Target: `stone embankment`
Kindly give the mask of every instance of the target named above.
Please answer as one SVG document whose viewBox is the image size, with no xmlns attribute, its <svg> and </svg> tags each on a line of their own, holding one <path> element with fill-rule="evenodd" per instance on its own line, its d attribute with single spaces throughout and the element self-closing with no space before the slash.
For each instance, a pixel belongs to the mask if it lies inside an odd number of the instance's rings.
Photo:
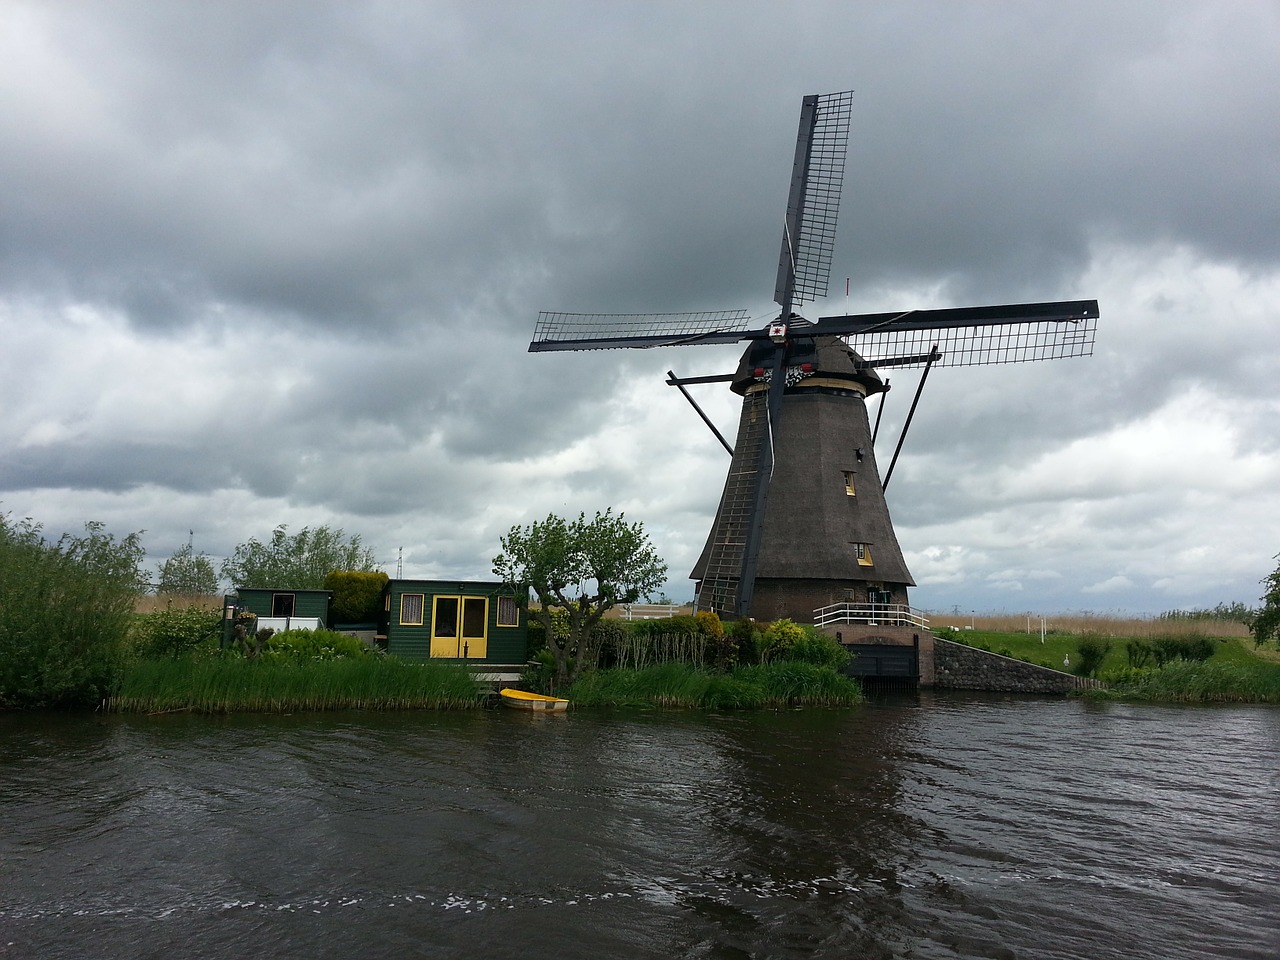
<svg viewBox="0 0 1280 960">
<path fill-rule="evenodd" d="M 938 689 L 1025 693 L 1060 693 L 1103 686 L 1099 681 L 1030 663 L 936 637 L 933 643 L 933 685 Z"/>
</svg>

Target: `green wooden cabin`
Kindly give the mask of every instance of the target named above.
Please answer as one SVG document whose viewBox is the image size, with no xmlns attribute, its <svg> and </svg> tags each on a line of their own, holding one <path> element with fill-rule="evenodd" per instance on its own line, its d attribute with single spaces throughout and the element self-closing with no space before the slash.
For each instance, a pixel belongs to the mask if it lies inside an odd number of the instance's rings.
<svg viewBox="0 0 1280 960">
<path fill-rule="evenodd" d="M 511 589 L 500 582 L 392 579 L 387 585 L 379 641 L 390 654 L 413 659 L 442 658 L 482 663 L 512 665 L 526 663 L 528 635 L 526 620 Z"/>
</svg>

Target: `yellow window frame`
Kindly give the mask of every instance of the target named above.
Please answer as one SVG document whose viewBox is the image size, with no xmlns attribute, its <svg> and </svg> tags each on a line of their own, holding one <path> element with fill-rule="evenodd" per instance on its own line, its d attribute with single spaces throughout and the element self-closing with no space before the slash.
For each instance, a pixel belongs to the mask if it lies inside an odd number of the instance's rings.
<svg viewBox="0 0 1280 960">
<path fill-rule="evenodd" d="M 425 593 L 403 593 L 400 598 L 400 614 L 399 621 L 401 625 L 420 626 L 424 624 L 425 602 Z M 406 619 L 406 600 L 416 601 L 417 611 L 417 619 Z"/>
<path fill-rule="evenodd" d="M 515 597 L 505 596 L 497 596 L 496 627 L 519 627 L 520 618 L 519 606 Z M 504 614 L 510 618 L 504 618 Z"/>
</svg>

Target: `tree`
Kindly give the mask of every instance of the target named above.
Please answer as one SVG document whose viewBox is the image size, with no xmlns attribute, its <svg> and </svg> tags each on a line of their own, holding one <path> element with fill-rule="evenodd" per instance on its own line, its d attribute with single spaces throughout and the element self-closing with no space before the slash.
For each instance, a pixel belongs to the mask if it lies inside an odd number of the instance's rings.
<svg viewBox="0 0 1280 960">
<path fill-rule="evenodd" d="M 1260 645 L 1273 638 L 1280 639 L 1280 565 L 1277 569 L 1261 581 L 1266 590 L 1261 598 L 1262 606 L 1258 611 L 1252 622 L 1252 629 L 1256 643 Z M 1280 553 L 1273 559 L 1280 560 Z"/>
<path fill-rule="evenodd" d="M 647 598 L 665 579 L 667 568 L 657 555 L 641 523 L 628 524 L 621 513 L 615 516 L 610 509 L 588 521 L 583 513 L 573 522 L 554 515 L 525 527 L 514 526 L 500 541 L 502 551 L 493 561 L 493 573 L 515 589 L 518 602 L 546 628 L 547 644 L 555 659 L 557 683 L 571 682 L 596 661 L 591 629 L 611 607 Z M 558 639 L 551 620 L 553 609 L 565 610 L 569 621 L 568 637 Z M 540 607 L 530 611 L 528 590 L 536 594 Z"/>
<path fill-rule="evenodd" d="M 358 534 L 347 538 L 342 528 L 332 529 L 325 525 L 314 528 L 304 527 L 297 534 L 289 535 L 287 525 L 281 524 L 274 529 L 270 543 L 264 544 L 254 538 L 237 546 L 231 556 L 220 565 L 223 577 L 236 587 L 283 587 L 301 589 L 322 589 L 326 575 L 335 571 L 360 571 L 375 572 L 378 568 L 372 551 L 364 547 Z"/>
<path fill-rule="evenodd" d="M 191 540 L 181 547 L 169 558 L 160 564 L 157 594 L 172 594 L 213 596 L 218 593 L 219 581 L 211 560 L 203 553 L 194 555 Z"/>
</svg>

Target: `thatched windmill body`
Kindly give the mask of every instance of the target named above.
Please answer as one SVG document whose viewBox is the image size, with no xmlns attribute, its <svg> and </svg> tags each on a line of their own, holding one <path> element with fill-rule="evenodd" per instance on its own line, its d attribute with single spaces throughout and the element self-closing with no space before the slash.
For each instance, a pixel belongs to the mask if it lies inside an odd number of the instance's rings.
<svg viewBox="0 0 1280 960">
<path fill-rule="evenodd" d="M 912 580 L 894 532 L 884 493 L 893 465 L 881 480 L 866 400 L 888 389 L 876 368 L 922 367 L 920 389 L 932 367 L 981 365 L 1090 355 L 1099 311 L 1096 301 L 1072 301 L 827 317 L 811 323 L 794 312 L 802 303 L 826 296 L 844 166 L 852 98 L 848 92 L 804 97 L 775 291 L 781 313 L 760 327 L 742 311 L 641 315 L 541 313 L 529 350 L 534 352 L 749 342 L 735 373 L 722 376 L 670 379 L 702 414 L 686 389 L 687 385 L 724 381 L 743 399 L 736 442 L 731 448 L 704 414 L 703 418 L 733 456 L 712 528 L 691 577 L 697 582 L 697 605 L 726 617 L 812 619 L 815 609 L 840 602 L 905 606 Z"/>
</svg>

